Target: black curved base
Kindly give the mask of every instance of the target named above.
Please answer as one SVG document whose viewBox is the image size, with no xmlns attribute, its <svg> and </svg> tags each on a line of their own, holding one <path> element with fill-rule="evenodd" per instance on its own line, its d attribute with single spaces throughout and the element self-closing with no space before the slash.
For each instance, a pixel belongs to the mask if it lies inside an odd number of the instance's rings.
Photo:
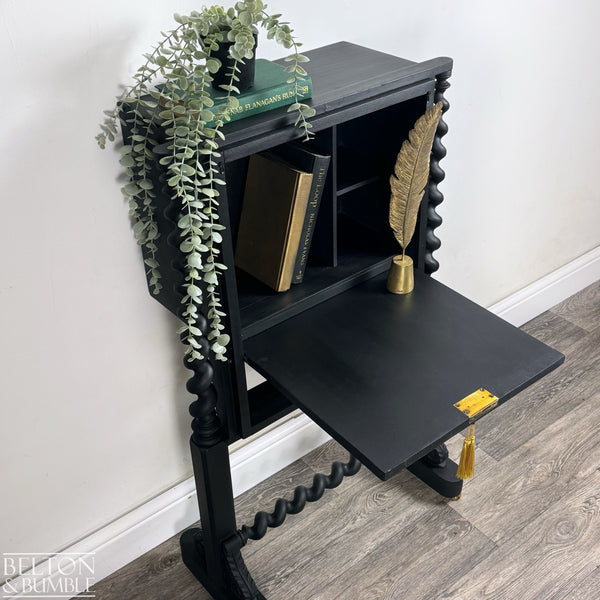
<svg viewBox="0 0 600 600">
<path fill-rule="evenodd" d="M 408 467 L 409 471 L 442 496 L 447 498 L 458 499 L 462 493 L 463 481 L 456 476 L 458 465 L 448 458 L 447 451 L 444 444 Z"/>
<path fill-rule="evenodd" d="M 239 552 L 240 542 L 234 538 L 233 544 L 224 544 L 224 564 L 226 571 L 223 575 L 223 581 L 219 581 L 214 574 L 207 571 L 206 562 L 202 541 L 202 533 L 200 529 L 194 528 L 185 531 L 180 537 L 180 543 L 183 562 L 208 592 L 214 600 L 267 600 L 256 587 L 247 569 Z"/>
</svg>

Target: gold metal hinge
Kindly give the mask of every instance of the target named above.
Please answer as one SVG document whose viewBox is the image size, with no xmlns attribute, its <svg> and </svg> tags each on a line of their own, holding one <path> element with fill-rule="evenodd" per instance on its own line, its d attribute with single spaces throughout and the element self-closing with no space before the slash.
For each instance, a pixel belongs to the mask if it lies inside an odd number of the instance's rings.
<svg viewBox="0 0 600 600">
<path fill-rule="evenodd" d="M 479 418 L 497 406 L 499 398 L 483 388 L 480 388 L 467 396 L 458 402 L 454 403 L 454 406 L 469 417 L 469 422 L 472 423 Z"/>
</svg>

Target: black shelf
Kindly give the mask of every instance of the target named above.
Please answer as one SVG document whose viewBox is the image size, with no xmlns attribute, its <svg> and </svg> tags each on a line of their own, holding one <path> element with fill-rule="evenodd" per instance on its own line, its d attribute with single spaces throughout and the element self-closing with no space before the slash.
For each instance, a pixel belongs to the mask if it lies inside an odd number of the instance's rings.
<svg viewBox="0 0 600 600">
<path fill-rule="evenodd" d="M 375 175 L 365 179 L 364 179 L 355 183 L 340 187 L 338 187 L 337 194 L 338 197 L 345 195 L 360 189 L 364 187 L 369 186 L 380 181 L 381 179 L 379 175 Z"/>
<path fill-rule="evenodd" d="M 247 339 L 336 295 L 388 269 L 392 257 L 383 253 L 371 252 L 367 254 L 357 252 L 340 254 L 337 267 L 308 267 L 303 284 L 293 285 L 289 291 L 277 293 L 241 271 L 237 270 L 237 279 L 242 338 Z"/>
<path fill-rule="evenodd" d="M 414 462 L 468 425 L 468 418 L 452 405 L 481 387 L 493 392 L 502 403 L 562 363 L 562 355 L 424 274 L 417 272 L 414 293 L 407 295 L 391 295 L 385 288 L 385 274 L 357 286 L 246 341 L 244 346 L 248 362 L 275 385 L 290 401 L 306 413 L 380 478 L 386 479 Z"/>
</svg>

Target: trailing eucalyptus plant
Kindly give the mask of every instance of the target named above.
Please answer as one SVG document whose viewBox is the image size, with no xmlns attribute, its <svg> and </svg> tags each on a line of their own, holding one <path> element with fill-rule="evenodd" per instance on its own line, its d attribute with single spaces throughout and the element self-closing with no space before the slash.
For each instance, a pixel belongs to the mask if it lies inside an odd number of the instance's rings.
<svg viewBox="0 0 600 600">
<path fill-rule="evenodd" d="M 152 52 L 144 55 L 145 61 L 134 76 L 134 81 L 117 99 L 115 109 L 105 111 L 106 118 L 96 139 L 101 148 L 117 138 L 117 121 L 121 120 L 129 142 L 121 148 L 121 164 L 125 169 L 129 181 L 121 190 L 128 200 L 135 238 L 145 251 L 150 286 L 154 295 L 161 291 L 161 269 L 157 259 L 157 240 L 160 234 L 155 217 L 158 195 L 150 173 L 156 156 L 153 150 L 161 136 L 166 142 L 167 153 L 158 161 L 167 171 L 166 183 L 173 199 L 179 202 L 180 249 L 185 258 L 185 276 L 182 318 L 185 324 L 180 331 L 189 361 L 203 358 L 197 338 L 201 333 L 198 323 L 200 307 L 206 305 L 206 315 L 210 325 L 207 337 L 216 358 L 224 361 L 229 337 L 222 322 L 223 312 L 218 291 L 220 273 L 227 268 L 219 261 L 222 226 L 218 221 L 219 186 L 224 185 L 218 166 L 219 142 L 225 139 L 222 127 L 229 119 L 228 111 L 239 106 L 237 98 L 240 66 L 253 57 L 258 27 L 266 29 L 268 37 L 293 52 L 285 59 L 290 63 L 286 68 L 295 98 L 288 110 L 297 112 L 295 124 L 309 139 L 311 125 L 308 121 L 315 111 L 302 101 L 301 84 L 307 74 L 302 64 L 309 60 L 299 52 L 300 45 L 287 22 L 282 21 L 279 14 L 269 15 L 262 0 L 242 0 L 227 10 L 219 6 L 212 6 L 186 16 L 175 14 L 176 28 L 165 33 Z M 223 103 L 213 112 L 214 102 L 208 92 L 215 74 L 223 66 L 215 54 L 223 43 L 229 44 L 229 61 L 226 72 L 227 82 L 219 87 L 223 90 Z"/>
</svg>

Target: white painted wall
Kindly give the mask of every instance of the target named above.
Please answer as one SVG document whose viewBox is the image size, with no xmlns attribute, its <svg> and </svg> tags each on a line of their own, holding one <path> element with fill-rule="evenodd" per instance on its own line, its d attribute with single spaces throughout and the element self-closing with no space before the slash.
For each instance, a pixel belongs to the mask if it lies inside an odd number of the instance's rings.
<svg viewBox="0 0 600 600">
<path fill-rule="evenodd" d="M 93 532 L 189 476 L 187 398 L 174 320 L 147 295 L 139 252 L 130 233 L 120 191 L 120 176 L 115 150 L 100 151 L 93 140 L 101 113 L 138 65 L 139 57 L 172 22 L 170 14 L 200 7 L 192 1 L 106 0 L 1 0 L 0 5 L 0 53 L 2 68 L 0 163 L 2 210 L 0 242 L 1 422 L 0 451 L 0 552 L 54 552 Z M 594 176 L 600 157 L 598 146 L 600 81 L 596 75 L 600 44 L 596 31 L 600 7 L 595 1 L 548 2 L 506 0 L 502 3 L 435 0 L 426 3 L 395 0 L 324 2 L 320 0 L 272 0 L 271 8 L 288 16 L 307 49 L 344 39 L 419 61 L 442 54 L 455 57 L 455 71 L 449 93 L 447 179 L 441 186 L 447 198 L 440 211 L 443 216 L 440 278 L 486 306 L 504 297 L 600 244 L 600 197 Z M 261 55 L 273 59 L 283 52 L 261 40 Z"/>
</svg>

